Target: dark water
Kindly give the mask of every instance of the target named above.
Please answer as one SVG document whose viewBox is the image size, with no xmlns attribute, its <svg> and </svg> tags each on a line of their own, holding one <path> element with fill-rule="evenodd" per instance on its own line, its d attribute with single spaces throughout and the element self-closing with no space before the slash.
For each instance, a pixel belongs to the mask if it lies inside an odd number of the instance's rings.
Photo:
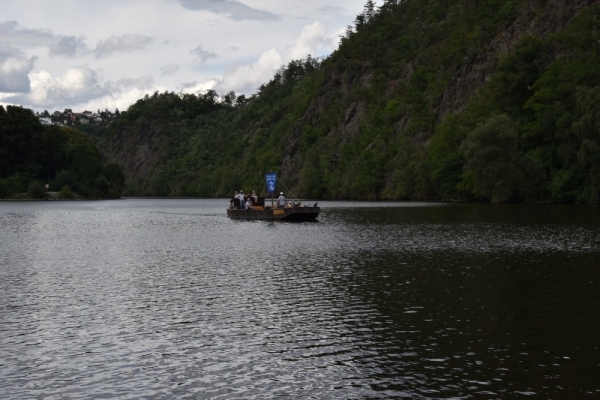
<svg viewBox="0 0 600 400">
<path fill-rule="evenodd" d="M 203 398 L 226 399 L 281 398 L 350 399 L 366 398 L 459 399 L 600 399 L 600 206 L 506 206 L 409 203 L 380 204 L 323 202 L 319 222 L 299 224 L 228 220 L 225 215 L 226 200 L 125 200 L 99 202 L 0 203 L 0 397 L 12 399 L 127 398 Z"/>
</svg>

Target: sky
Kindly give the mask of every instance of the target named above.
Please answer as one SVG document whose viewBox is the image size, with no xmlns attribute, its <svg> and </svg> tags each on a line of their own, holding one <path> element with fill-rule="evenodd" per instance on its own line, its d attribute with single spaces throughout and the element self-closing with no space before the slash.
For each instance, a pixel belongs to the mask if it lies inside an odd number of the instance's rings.
<svg viewBox="0 0 600 400">
<path fill-rule="evenodd" d="M 295 59 L 327 56 L 337 48 L 340 37 L 363 9 L 366 0 L 104 0 L 92 1 L 70 0 L 3 0 L 0 12 L 0 105 L 20 105 L 38 112 L 71 109 L 75 112 L 119 109 L 123 111 L 144 95 L 156 92 L 201 93 L 213 88 L 220 96 L 232 91 L 238 94 L 252 95 L 261 84 L 269 81 L 277 69 Z"/>
</svg>

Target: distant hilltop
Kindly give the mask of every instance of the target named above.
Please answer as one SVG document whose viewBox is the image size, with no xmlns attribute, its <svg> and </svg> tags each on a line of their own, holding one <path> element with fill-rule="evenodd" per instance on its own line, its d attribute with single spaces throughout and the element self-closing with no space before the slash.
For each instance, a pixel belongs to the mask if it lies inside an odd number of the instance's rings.
<svg viewBox="0 0 600 400">
<path fill-rule="evenodd" d="M 114 112 L 107 110 L 94 112 L 86 110 L 80 113 L 74 112 L 70 109 L 66 109 L 63 111 L 55 111 L 51 114 L 47 111 L 40 113 L 34 113 L 42 125 L 74 126 L 75 125 L 108 125 L 113 120 L 120 117 L 120 113 L 117 107 Z"/>
</svg>

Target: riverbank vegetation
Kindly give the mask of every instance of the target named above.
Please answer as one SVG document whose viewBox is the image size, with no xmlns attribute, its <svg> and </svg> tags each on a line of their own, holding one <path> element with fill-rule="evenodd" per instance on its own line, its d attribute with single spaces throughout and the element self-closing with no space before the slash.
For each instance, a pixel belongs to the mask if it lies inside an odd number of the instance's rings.
<svg viewBox="0 0 600 400">
<path fill-rule="evenodd" d="M 15 106 L 0 107 L 0 198 L 25 199 L 42 199 L 48 196 L 45 184 L 49 185 L 48 190 L 61 193 L 59 197 L 67 198 L 70 190 L 71 197 L 88 198 L 120 198 L 124 184 L 124 175 L 119 165 L 113 162 L 104 163 L 96 141 L 90 136 L 74 128 L 41 125 L 31 110 Z"/>
</svg>

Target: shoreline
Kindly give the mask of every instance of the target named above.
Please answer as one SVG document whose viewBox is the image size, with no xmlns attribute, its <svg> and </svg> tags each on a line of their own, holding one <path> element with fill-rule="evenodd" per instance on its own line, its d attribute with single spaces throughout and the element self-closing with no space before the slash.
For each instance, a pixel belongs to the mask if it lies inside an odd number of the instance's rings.
<svg viewBox="0 0 600 400">
<path fill-rule="evenodd" d="M 120 200 L 123 198 L 74 198 L 70 199 L 64 198 L 46 198 L 42 199 L 0 199 L 0 202 L 52 202 L 59 201 L 57 202 L 68 201 L 88 201 L 111 200 Z"/>
</svg>

